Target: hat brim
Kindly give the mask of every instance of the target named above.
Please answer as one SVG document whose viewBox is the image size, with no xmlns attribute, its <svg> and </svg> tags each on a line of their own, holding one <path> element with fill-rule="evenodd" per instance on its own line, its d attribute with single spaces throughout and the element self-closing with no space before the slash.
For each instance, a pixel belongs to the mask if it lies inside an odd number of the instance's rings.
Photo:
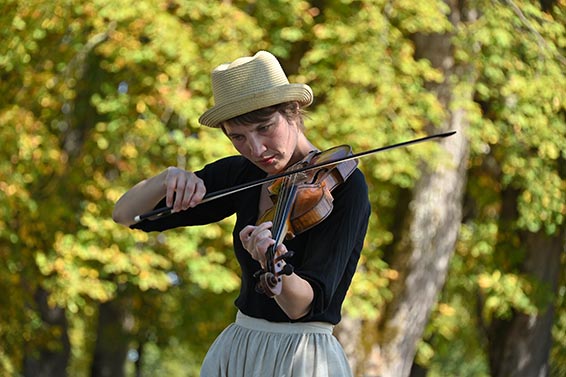
<svg viewBox="0 0 566 377">
<path fill-rule="evenodd" d="M 277 86 L 264 91 L 237 98 L 232 102 L 214 106 L 201 115 L 199 119 L 200 124 L 211 127 L 219 127 L 222 122 L 249 112 L 281 103 L 293 101 L 298 101 L 302 107 L 306 107 L 313 103 L 313 94 L 312 90 L 308 85 L 302 84 L 287 84 L 285 85 Z"/>
</svg>

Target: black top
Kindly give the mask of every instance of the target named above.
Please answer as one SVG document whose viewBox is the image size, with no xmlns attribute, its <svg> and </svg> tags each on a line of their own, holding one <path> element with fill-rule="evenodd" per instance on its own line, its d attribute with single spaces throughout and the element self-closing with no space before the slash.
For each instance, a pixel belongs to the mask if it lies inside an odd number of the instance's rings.
<svg viewBox="0 0 566 377">
<path fill-rule="evenodd" d="M 295 273 L 310 283 L 314 292 L 314 301 L 310 312 L 298 321 L 319 321 L 337 324 L 341 318 L 341 307 L 357 265 L 367 228 L 370 211 L 366 181 L 362 173 L 357 168 L 346 181 L 332 191 L 334 208 L 329 216 L 319 224 L 289 240 L 284 242 L 288 250 L 292 250 L 295 254 L 286 261 L 295 268 Z M 201 225 L 216 222 L 236 213 L 237 219 L 233 234 L 234 250 L 242 270 L 242 278 L 240 293 L 235 303 L 239 310 L 249 316 L 276 322 L 291 322 L 274 300 L 254 291 L 257 280 L 252 276 L 261 267 L 243 247 L 238 234 L 246 225 L 257 223 L 258 209 L 261 185 L 225 197 L 201 204 L 191 209 L 153 220 L 144 220 L 130 227 L 147 231 L 161 231 L 182 226 Z M 264 178 L 266 174 L 242 156 L 232 156 L 217 161 L 206 166 L 196 173 L 204 182 L 208 193 Z M 165 207 L 164 199 L 155 208 Z"/>
</svg>

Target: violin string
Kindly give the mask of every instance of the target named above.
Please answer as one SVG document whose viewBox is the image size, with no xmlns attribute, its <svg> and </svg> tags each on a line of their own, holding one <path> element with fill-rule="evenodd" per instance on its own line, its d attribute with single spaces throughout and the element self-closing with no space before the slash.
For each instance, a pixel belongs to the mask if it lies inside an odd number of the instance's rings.
<svg viewBox="0 0 566 377">
<path fill-rule="evenodd" d="M 296 173 L 283 178 L 283 180 L 280 186 L 272 228 L 272 234 L 275 244 L 266 251 L 266 258 L 271 261 L 274 259 L 277 246 L 282 243 L 282 241 L 285 235 L 283 229 L 291 210 L 296 191 Z"/>
<path fill-rule="evenodd" d="M 277 207 L 276 211 L 277 221 L 277 226 L 273 225 L 274 233 L 274 238 L 276 241 L 276 243 L 279 243 L 283 226 L 285 220 L 284 218 L 285 212 L 284 210 L 287 204 L 288 200 L 290 180 L 290 176 L 284 178 L 278 196 Z"/>
<path fill-rule="evenodd" d="M 278 241 L 280 230 L 282 228 L 281 223 L 281 215 L 283 203 L 284 202 L 283 197 L 285 194 L 287 183 L 287 177 L 284 177 L 280 186 L 277 198 L 275 213 L 273 220 L 272 229 L 272 236 L 276 242 L 272 247 L 269 247 L 266 253 L 266 258 L 268 261 L 272 261 L 274 257 Z M 268 269 L 269 271 L 271 263 L 267 263 Z"/>
</svg>

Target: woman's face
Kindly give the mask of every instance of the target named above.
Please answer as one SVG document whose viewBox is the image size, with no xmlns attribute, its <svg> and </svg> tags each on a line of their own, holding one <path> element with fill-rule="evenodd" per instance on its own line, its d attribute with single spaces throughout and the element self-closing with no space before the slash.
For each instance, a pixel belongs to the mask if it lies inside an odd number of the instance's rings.
<svg viewBox="0 0 566 377">
<path fill-rule="evenodd" d="M 226 134 L 230 139 L 237 151 L 261 169 L 270 175 L 276 174 L 283 171 L 288 166 L 300 160 L 304 156 L 300 156 L 297 150 L 297 144 L 299 132 L 295 122 L 289 122 L 277 111 L 267 122 L 242 125 L 236 125 L 227 123 L 223 126 Z"/>
</svg>

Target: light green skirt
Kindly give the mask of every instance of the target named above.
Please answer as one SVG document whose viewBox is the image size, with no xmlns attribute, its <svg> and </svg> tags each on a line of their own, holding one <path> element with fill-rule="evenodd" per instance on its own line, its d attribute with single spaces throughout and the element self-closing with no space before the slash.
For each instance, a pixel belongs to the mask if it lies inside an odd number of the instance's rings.
<svg viewBox="0 0 566 377">
<path fill-rule="evenodd" d="M 272 376 L 283 377 L 348 377 L 352 375 L 347 359 L 339 342 L 332 334 L 333 328 L 331 324 L 319 322 L 295 323 L 276 323 L 250 317 L 238 312 L 236 322 L 227 327 L 219 336 L 212 345 L 205 358 L 200 373 L 201 377 L 268 377 Z"/>
</svg>

